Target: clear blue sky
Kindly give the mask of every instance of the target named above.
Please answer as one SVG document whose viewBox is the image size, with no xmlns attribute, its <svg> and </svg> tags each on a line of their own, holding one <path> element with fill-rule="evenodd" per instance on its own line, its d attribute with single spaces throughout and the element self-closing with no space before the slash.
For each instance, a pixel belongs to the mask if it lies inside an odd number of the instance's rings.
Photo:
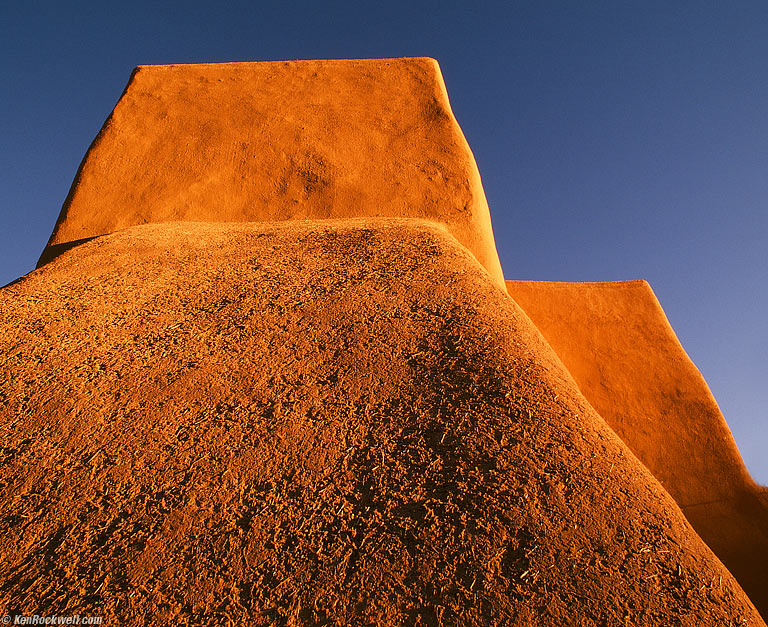
<svg viewBox="0 0 768 627">
<path fill-rule="evenodd" d="M 755 478 L 768 485 L 768 420 L 766 413 L 768 334 L 768 103 L 768 2 L 545 1 L 507 2 L 315 2 L 71 2 L 27 0 L 0 4 L 0 286 L 31 270 L 46 241 L 84 153 L 116 101 L 136 64 L 431 55 L 440 61 L 454 109 L 478 162 L 491 209 L 499 252 L 507 278 L 582 281 L 644 278 L 650 281 L 686 349 L 708 380 Z"/>
</svg>

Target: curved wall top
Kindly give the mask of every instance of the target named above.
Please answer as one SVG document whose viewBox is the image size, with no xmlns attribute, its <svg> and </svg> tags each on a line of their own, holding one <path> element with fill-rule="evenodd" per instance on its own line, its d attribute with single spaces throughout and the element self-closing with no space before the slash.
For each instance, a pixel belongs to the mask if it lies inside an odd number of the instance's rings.
<svg viewBox="0 0 768 627">
<path fill-rule="evenodd" d="M 486 200 L 474 157 L 452 113 L 437 61 L 428 58 L 310 61 L 141 66 L 135 70 L 124 93 L 86 155 L 38 266 L 75 242 L 137 224 L 176 221 L 265 221 L 378 216 L 423 218 L 443 223 L 465 245 L 498 283 L 503 283 Z"/>
</svg>

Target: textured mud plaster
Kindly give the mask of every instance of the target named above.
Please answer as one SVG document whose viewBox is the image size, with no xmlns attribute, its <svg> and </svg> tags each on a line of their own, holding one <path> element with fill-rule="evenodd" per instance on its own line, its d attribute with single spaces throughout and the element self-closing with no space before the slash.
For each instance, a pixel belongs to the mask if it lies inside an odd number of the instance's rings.
<svg viewBox="0 0 768 627">
<path fill-rule="evenodd" d="M 427 625 L 448 627 L 543 626 L 765 625 L 736 581 L 693 530 L 669 495 L 584 399 L 567 371 L 523 312 L 443 226 L 419 219 L 356 219 L 258 223 L 174 223 L 134 226 L 82 244 L 1 291 L 0 386 L 2 453 L 0 484 L 0 607 L 26 614 L 51 614 L 73 606 L 112 625 Z"/>
<path fill-rule="evenodd" d="M 152 66 L 140 66 L 134 72 L 125 91 L 85 157 L 39 265 L 51 259 L 70 242 L 109 233 L 133 225 L 174 221 L 248 222 L 357 217 L 406 217 L 426 219 L 445 224 L 457 240 L 469 249 L 497 283 L 503 286 L 502 272 L 496 252 L 487 203 L 473 155 L 452 112 L 438 63 L 428 58 L 308 61 Z"/>
</svg>

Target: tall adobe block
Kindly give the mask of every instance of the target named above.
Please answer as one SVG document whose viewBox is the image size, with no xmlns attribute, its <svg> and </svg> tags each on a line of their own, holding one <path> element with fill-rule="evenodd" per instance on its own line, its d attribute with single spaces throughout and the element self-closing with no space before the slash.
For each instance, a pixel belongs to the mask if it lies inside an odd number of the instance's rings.
<svg viewBox="0 0 768 627">
<path fill-rule="evenodd" d="M 77 242 L 134 225 L 178 221 L 245 222 L 360 217 L 422 218 L 445 224 L 453 235 L 468 248 L 500 286 L 504 282 L 494 242 L 488 208 L 474 157 L 451 110 L 439 66 L 433 58 L 310 61 L 141 66 L 134 71 L 125 92 L 86 155 L 38 266 Z"/>
</svg>

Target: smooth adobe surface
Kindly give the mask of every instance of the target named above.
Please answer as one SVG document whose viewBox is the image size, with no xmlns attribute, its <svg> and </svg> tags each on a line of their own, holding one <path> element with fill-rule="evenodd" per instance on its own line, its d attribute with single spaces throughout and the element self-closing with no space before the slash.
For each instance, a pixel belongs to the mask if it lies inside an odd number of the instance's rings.
<svg viewBox="0 0 768 627">
<path fill-rule="evenodd" d="M 576 381 L 589 402 L 671 494 L 694 527 L 736 577 L 764 616 L 768 615 L 768 492 L 753 482 L 744 465 L 730 431 L 704 379 L 681 346 L 650 286 L 644 280 L 609 283 L 566 283 L 507 281 L 508 291 L 542 333 Z"/>
<path fill-rule="evenodd" d="M 370 625 L 713 625 L 765 625 L 734 579 L 693 531 L 671 498 L 582 397 L 575 383 L 526 316 L 446 229 L 425 221 L 368 219 L 260 224 L 182 223 L 136 226 L 87 242 L 2 290 L 0 394 L 4 460 L 0 474 L 0 605 L 22 613 L 77 612 L 103 616 L 105 624 Z"/>
<path fill-rule="evenodd" d="M 84 159 L 39 266 L 70 244 L 135 225 L 174 221 L 211 221 L 236 222 L 377 216 L 423 218 L 443 223 L 503 287 L 503 279 L 492 233 L 489 212 L 474 157 L 454 117 L 437 61 L 428 58 L 310 61 L 151 66 L 137 67 L 124 93 Z"/>
</svg>

